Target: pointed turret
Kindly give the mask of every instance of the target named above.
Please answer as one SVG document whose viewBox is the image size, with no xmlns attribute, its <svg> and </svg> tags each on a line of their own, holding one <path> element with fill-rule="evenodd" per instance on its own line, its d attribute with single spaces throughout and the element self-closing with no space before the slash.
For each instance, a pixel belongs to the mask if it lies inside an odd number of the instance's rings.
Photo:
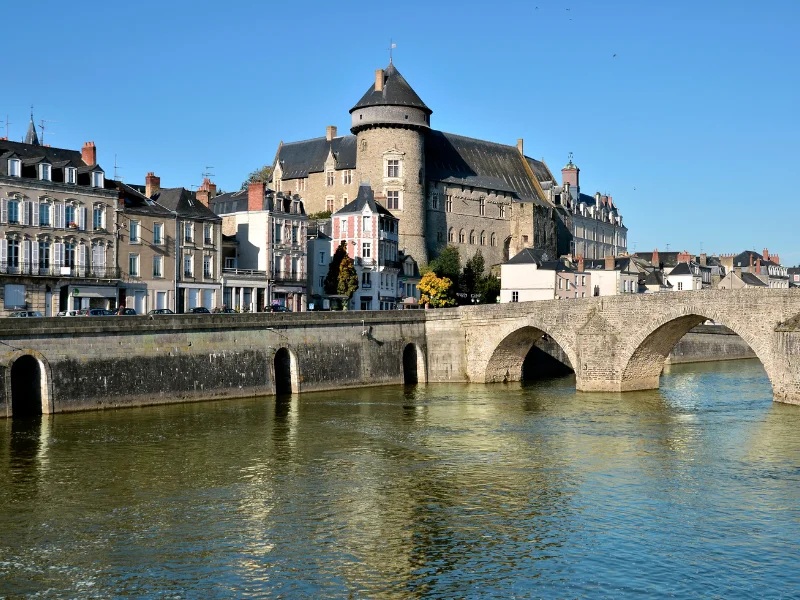
<svg viewBox="0 0 800 600">
<path fill-rule="evenodd" d="M 40 145 L 36 131 L 36 127 L 34 123 L 33 117 L 33 113 L 31 111 L 31 116 L 29 124 L 24 143 L 37 146 Z"/>
<path fill-rule="evenodd" d="M 375 82 L 354 107 L 350 111 L 352 118 L 351 132 L 355 133 L 365 127 L 376 125 L 385 125 L 418 128 L 429 128 L 429 119 L 432 112 L 425 104 L 391 62 L 386 69 L 378 69 L 375 74 Z"/>
</svg>

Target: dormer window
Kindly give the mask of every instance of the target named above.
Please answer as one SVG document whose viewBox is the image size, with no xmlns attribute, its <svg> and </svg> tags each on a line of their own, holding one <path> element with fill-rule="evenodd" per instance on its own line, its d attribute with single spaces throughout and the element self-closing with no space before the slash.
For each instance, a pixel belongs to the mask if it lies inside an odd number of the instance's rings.
<svg viewBox="0 0 800 600">
<path fill-rule="evenodd" d="M 92 186 L 98 188 L 104 187 L 104 175 L 102 171 L 92 171 Z"/>
<path fill-rule="evenodd" d="M 76 184 L 77 180 L 77 169 L 73 167 L 66 167 L 65 170 L 65 183 L 70 184 Z"/>
<path fill-rule="evenodd" d="M 51 181 L 51 165 L 47 164 L 39 164 L 39 179 L 45 181 Z"/>
<path fill-rule="evenodd" d="M 20 177 L 21 175 L 20 161 L 17 159 L 9 159 L 8 164 L 8 170 L 9 176 Z"/>
</svg>

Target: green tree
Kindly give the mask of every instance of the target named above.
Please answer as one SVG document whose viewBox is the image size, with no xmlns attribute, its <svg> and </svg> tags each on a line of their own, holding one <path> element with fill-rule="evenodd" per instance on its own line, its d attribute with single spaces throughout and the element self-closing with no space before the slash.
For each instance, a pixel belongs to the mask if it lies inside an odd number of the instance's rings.
<svg viewBox="0 0 800 600">
<path fill-rule="evenodd" d="M 460 290 L 463 294 L 466 302 L 470 304 L 472 295 L 479 294 L 479 289 L 484 279 L 485 261 L 479 249 L 467 262 L 459 280 Z"/>
<path fill-rule="evenodd" d="M 418 288 L 421 293 L 421 297 L 420 302 L 424 304 L 430 304 L 433 308 L 452 306 L 456 303 L 451 296 L 452 281 L 446 277 L 438 277 L 434 271 L 430 270 L 421 278 Z"/>
<path fill-rule="evenodd" d="M 428 264 L 428 271 L 432 271 L 440 278 L 445 277 L 449 279 L 453 285 L 452 290 L 457 289 L 461 269 L 459 251 L 457 247 L 453 246 L 446 246 L 436 258 Z"/>
<path fill-rule="evenodd" d="M 257 181 L 268 182 L 272 172 L 272 165 L 265 165 L 251 172 L 241 186 L 241 190 L 246 190 L 249 184 Z"/>
<path fill-rule="evenodd" d="M 340 267 L 343 260 L 347 255 L 347 243 L 343 240 L 337 248 L 332 258 L 323 286 L 326 294 L 335 295 L 339 293 L 339 287 Z"/>
<path fill-rule="evenodd" d="M 490 273 L 487 277 L 484 277 L 478 286 L 478 292 L 481 296 L 479 301 L 481 304 L 496 303 L 500 293 L 501 282 L 495 275 Z"/>
<path fill-rule="evenodd" d="M 346 297 L 346 301 L 344 305 L 346 309 L 353 295 L 359 286 L 358 276 L 355 268 L 354 261 L 349 256 L 345 254 L 341 261 L 339 269 L 338 286 L 338 294 Z"/>
</svg>

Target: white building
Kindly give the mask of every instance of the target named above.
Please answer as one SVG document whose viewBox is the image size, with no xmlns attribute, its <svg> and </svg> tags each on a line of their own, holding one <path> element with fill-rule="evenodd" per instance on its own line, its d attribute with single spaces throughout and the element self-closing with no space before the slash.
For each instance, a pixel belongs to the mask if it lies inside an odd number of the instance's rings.
<svg viewBox="0 0 800 600">
<path fill-rule="evenodd" d="M 673 287 L 673 291 L 697 291 L 703 289 L 703 277 L 700 266 L 693 262 L 681 262 L 674 266 L 670 271 L 667 277 Z"/>
</svg>

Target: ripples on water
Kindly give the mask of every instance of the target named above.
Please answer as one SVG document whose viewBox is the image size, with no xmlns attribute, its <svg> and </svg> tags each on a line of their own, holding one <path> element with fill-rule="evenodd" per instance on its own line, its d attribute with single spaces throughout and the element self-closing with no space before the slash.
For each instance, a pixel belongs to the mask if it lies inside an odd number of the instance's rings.
<svg viewBox="0 0 800 600">
<path fill-rule="evenodd" d="M 800 407 L 773 404 L 768 381 L 757 360 L 674 367 L 662 379 L 662 390 L 621 395 L 575 393 L 572 378 L 529 385 L 390 387 L 305 395 L 280 404 L 270 398 L 64 415 L 33 422 L 0 421 L 0 595 L 58 597 L 156 596 L 161 597 L 550 597 L 555 598 L 684 597 L 798 597 L 797 542 L 800 537 Z"/>
</svg>

